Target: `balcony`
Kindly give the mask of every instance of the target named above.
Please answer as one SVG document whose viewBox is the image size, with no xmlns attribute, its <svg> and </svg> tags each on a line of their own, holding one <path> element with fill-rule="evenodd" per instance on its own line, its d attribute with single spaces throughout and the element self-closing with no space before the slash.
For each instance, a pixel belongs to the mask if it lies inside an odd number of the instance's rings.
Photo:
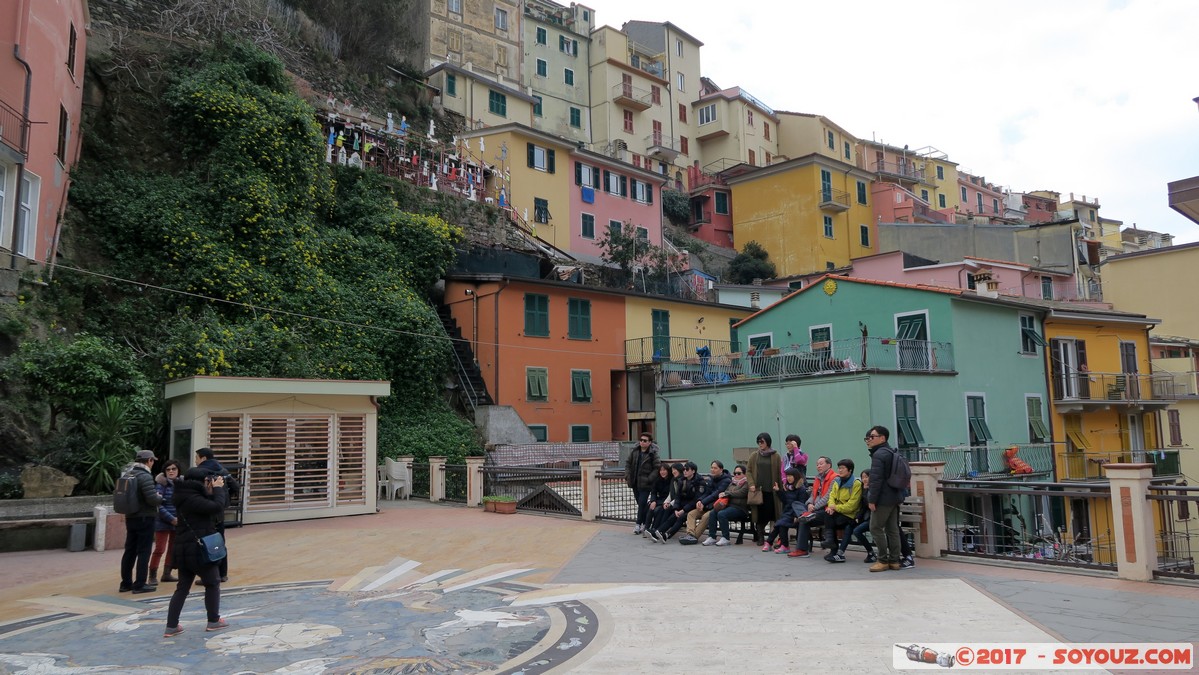
<svg viewBox="0 0 1199 675">
<path fill-rule="evenodd" d="M 612 87 L 612 100 L 617 104 L 630 109 L 638 111 L 643 111 L 649 109 L 652 104 L 652 97 L 651 92 L 631 85 L 626 83 L 620 83 Z"/>
<path fill-rule="evenodd" d="M 858 372 L 897 372 L 955 374 L 953 351 L 951 343 L 886 338 L 857 338 L 792 345 L 784 348 L 751 348 L 744 352 L 738 351 L 728 342 L 664 336 L 626 341 L 626 365 L 654 364 L 660 372 L 659 390 L 699 386 L 714 386 L 767 379 L 776 380 L 835 375 Z"/>
<path fill-rule="evenodd" d="M 819 208 L 826 211 L 841 212 L 848 210 L 850 207 L 850 196 L 847 192 L 833 189 L 829 187 L 821 187 L 820 196 Z"/>
<path fill-rule="evenodd" d="M 897 162 L 876 161 L 873 165 L 872 169 L 882 177 L 897 179 L 903 182 L 919 182 L 924 181 L 924 172 L 908 162 L 895 163 Z"/>
<path fill-rule="evenodd" d="M 0 101 L 0 142 L 17 152 L 23 158 L 28 156 L 28 136 L 30 121 L 19 111 Z"/>
<path fill-rule="evenodd" d="M 1070 370 L 1053 374 L 1052 383 L 1054 405 L 1062 413 L 1081 412 L 1113 408 L 1129 412 L 1146 412 L 1163 409 L 1176 402 L 1178 397 L 1175 378 L 1169 373 L 1144 374 L 1102 373 Z"/>
<path fill-rule="evenodd" d="M 918 222 L 937 223 L 951 223 L 952 219 L 944 214 L 937 212 L 927 205 L 922 203 L 913 201 L 913 216 Z"/>
<path fill-rule="evenodd" d="M 655 133 L 646 137 L 645 141 L 647 149 L 646 154 L 650 157 L 669 163 L 672 163 L 679 153 L 678 146 L 678 141 L 673 137 L 664 135 L 660 133 Z"/>
<path fill-rule="evenodd" d="M 942 478 L 948 480 L 977 480 L 1048 479 L 1052 478 L 1054 467 L 1054 455 L 1052 443 L 1022 444 L 1004 446 L 961 446 L 900 448 L 910 461 L 945 461 Z M 1015 447 L 1014 456 L 1023 461 L 1027 468 L 1018 462 L 1009 460 L 1008 454 Z"/>
<path fill-rule="evenodd" d="M 1167 372 L 1160 372 L 1155 375 L 1164 379 L 1168 378 L 1168 384 L 1163 385 L 1168 392 L 1172 394 L 1175 399 L 1191 399 L 1199 397 L 1199 372 L 1194 371 L 1177 373 Z"/>
<path fill-rule="evenodd" d="M 1154 465 L 1153 472 L 1154 477 L 1169 477 L 1182 475 L 1180 457 L 1182 451 L 1190 452 L 1191 448 L 1172 448 L 1168 449 L 1150 449 L 1135 451 L 1128 450 L 1108 452 L 1064 452 L 1058 456 L 1059 479 L 1064 480 L 1095 481 L 1106 481 L 1107 477 L 1102 467 L 1109 463 L 1149 463 Z"/>
</svg>

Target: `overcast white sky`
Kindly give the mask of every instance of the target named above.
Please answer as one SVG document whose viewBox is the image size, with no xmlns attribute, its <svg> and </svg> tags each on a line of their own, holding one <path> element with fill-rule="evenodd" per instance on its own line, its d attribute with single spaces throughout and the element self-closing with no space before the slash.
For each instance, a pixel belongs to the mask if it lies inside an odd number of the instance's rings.
<svg viewBox="0 0 1199 675">
<path fill-rule="evenodd" d="M 1199 0 L 1007 0 L 997 3 L 968 0 L 926 0 L 918 3 L 868 0 L 733 2 L 726 0 L 584 0 L 596 10 L 598 22 L 618 28 L 627 20 L 671 21 L 701 41 L 702 71 L 722 87 L 741 86 L 774 109 L 823 114 L 857 136 L 912 148 L 937 147 L 962 168 L 1015 191 L 1048 189 L 1100 199 L 1101 216 L 1176 235 L 1176 243 L 1199 241 L 1199 226 L 1168 207 L 1166 183 L 1199 174 L 1199 80 Z"/>
</svg>

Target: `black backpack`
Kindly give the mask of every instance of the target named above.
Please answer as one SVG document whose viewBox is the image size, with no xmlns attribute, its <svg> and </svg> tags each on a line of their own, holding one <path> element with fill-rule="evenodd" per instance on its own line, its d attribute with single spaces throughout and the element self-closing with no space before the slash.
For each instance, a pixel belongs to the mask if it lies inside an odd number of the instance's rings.
<svg viewBox="0 0 1199 675">
<path fill-rule="evenodd" d="M 115 513 L 129 515 L 136 514 L 141 508 L 141 496 L 137 478 L 133 470 L 129 470 L 121 475 L 116 481 L 113 497 L 113 506 Z"/>
<path fill-rule="evenodd" d="M 901 491 L 910 489 L 912 473 L 907 457 L 892 448 L 893 457 L 891 470 L 886 480 L 888 486 Z"/>
</svg>

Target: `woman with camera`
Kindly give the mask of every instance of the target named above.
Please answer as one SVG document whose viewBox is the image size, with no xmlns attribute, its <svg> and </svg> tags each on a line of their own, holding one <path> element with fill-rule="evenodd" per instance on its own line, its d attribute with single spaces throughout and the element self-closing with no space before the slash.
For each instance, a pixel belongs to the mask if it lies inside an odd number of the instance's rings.
<svg viewBox="0 0 1199 675">
<path fill-rule="evenodd" d="M 183 632 L 179 619 L 184 603 L 197 576 L 205 589 L 204 600 L 207 615 L 207 631 L 216 631 L 227 627 L 228 623 L 220 617 L 220 580 L 217 561 L 209 561 L 203 547 L 202 539 L 217 532 L 216 522 L 223 514 L 229 500 L 223 477 L 201 468 L 192 468 L 187 471 L 182 481 L 175 482 L 174 499 L 178 520 L 175 543 L 174 558 L 178 574 L 178 582 L 170 603 L 164 637 L 173 637 Z"/>
</svg>

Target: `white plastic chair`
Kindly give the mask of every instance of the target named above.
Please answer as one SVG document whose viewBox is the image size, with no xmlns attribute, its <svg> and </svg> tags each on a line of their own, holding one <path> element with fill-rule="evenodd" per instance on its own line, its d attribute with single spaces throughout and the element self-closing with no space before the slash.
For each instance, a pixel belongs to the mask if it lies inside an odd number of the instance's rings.
<svg viewBox="0 0 1199 675">
<path fill-rule="evenodd" d="M 401 499 L 408 499 L 411 495 L 411 482 L 405 465 L 390 458 L 385 458 L 385 467 L 380 467 L 379 487 L 387 499 L 395 499 L 396 492 L 399 492 Z"/>
</svg>

